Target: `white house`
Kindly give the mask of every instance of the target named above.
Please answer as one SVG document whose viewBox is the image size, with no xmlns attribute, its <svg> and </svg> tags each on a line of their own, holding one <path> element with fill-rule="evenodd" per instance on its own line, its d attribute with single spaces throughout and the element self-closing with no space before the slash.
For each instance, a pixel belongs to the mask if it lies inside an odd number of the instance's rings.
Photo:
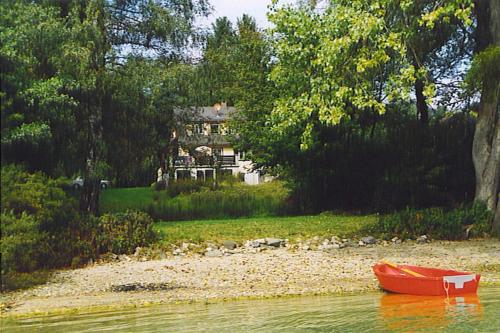
<svg viewBox="0 0 500 333">
<path fill-rule="evenodd" d="M 228 119 L 231 113 L 235 112 L 235 108 L 222 103 L 207 107 L 178 108 L 174 110 L 179 125 L 174 132 L 174 137 L 177 142 L 178 147 L 176 156 L 173 161 L 174 179 L 184 179 L 188 178 L 205 180 L 228 174 L 235 176 L 242 175 L 245 182 L 252 185 L 261 183 L 263 179 L 258 170 L 253 170 L 253 165 L 251 161 L 245 158 L 245 154 L 234 150 L 228 139 L 229 132 Z"/>
</svg>

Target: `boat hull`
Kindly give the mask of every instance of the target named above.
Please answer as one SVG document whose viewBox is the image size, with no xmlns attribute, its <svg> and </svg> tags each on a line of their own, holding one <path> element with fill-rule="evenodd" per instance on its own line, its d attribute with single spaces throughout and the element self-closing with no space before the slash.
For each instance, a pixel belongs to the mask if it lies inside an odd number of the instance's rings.
<svg viewBox="0 0 500 333">
<path fill-rule="evenodd" d="M 451 270 L 445 270 L 415 266 L 401 265 L 400 268 L 406 268 L 425 276 L 419 277 L 412 276 L 388 265 L 384 264 L 377 264 L 372 268 L 379 281 L 381 288 L 387 291 L 398 293 L 416 295 L 440 296 L 445 295 L 450 296 L 455 295 L 472 294 L 476 293 L 481 275 L 467 272 L 463 272 Z"/>
</svg>

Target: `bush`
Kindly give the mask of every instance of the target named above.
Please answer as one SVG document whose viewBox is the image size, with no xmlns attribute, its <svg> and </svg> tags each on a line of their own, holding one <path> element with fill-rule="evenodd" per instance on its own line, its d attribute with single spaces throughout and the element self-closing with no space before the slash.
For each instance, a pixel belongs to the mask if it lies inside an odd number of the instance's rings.
<svg viewBox="0 0 500 333">
<path fill-rule="evenodd" d="M 79 244 L 73 240 L 80 236 L 78 230 L 81 221 L 76 200 L 67 195 L 61 187 L 68 182 L 64 179 L 51 179 L 40 173 L 30 174 L 15 166 L 10 165 L 2 167 L 1 174 L 1 197 L 2 219 L 1 224 L 3 233 L 2 242 L 2 252 L 4 257 L 2 261 L 2 272 L 13 271 L 31 272 L 35 269 L 55 267 L 69 263 L 75 253 L 80 251 L 74 247 Z M 10 256 L 19 257 L 15 260 L 10 260 Z"/>
<path fill-rule="evenodd" d="M 130 253 L 138 246 L 145 246 L 156 238 L 152 228 L 153 221 L 146 213 L 129 212 L 118 214 L 106 214 L 99 218 L 80 215 L 77 201 L 65 193 L 62 187 L 69 182 L 65 179 L 51 179 L 41 173 L 29 174 L 17 166 L 9 165 L 1 168 L 1 224 L 2 236 L 0 240 L 2 284 L 2 290 L 24 287 L 41 280 L 31 273 L 36 270 L 67 266 L 78 267 L 103 252 Z"/>
<path fill-rule="evenodd" d="M 156 235 L 153 230 L 153 221 L 148 214 L 141 212 L 128 211 L 124 213 L 108 214 L 102 215 L 98 220 L 96 232 L 96 241 L 99 253 L 111 252 L 117 254 L 126 254 L 133 253 L 138 246 L 146 246 L 156 240 Z"/>
<path fill-rule="evenodd" d="M 471 231 L 471 235 L 476 236 L 481 236 L 491 231 L 492 214 L 486 210 L 485 206 L 479 203 L 474 204 L 460 207 L 456 209 L 448 211 L 441 208 L 434 208 L 419 210 L 408 208 L 402 211 L 380 217 L 376 226 L 374 232 L 378 232 L 387 237 L 397 236 L 404 239 L 417 237 L 424 234 L 436 239 L 456 240 L 465 238 L 467 235 L 465 231 L 468 226 L 473 225 Z"/>
<path fill-rule="evenodd" d="M 2 275 L 2 291 L 12 290 L 23 289 L 31 287 L 35 285 L 46 283 L 51 275 L 49 271 L 41 270 L 33 272 L 29 273 L 11 272 Z"/>
<path fill-rule="evenodd" d="M 0 240 L 0 250 L 2 255 L 1 260 L 1 269 L 2 275 L 15 271 L 20 272 L 31 272 L 39 267 L 40 258 L 46 251 L 47 234 L 39 231 L 39 227 L 35 217 L 24 212 L 20 216 L 16 216 L 11 212 L 6 212 L 1 214 L 1 224 L 2 236 Z"/>
<path fill-rule="evenodd" d="M 2 255 L 1 267 L 2 279 L 2 288 L 9 288 L 7 276 L 11 276 L 14 272 L 23 272 L 28 273 L 38 269 L 52 268 L 69 265 L 75 256 L 79 256 L 83 259 L 87 259 L 95 254 L 86 236 L 89 230 L 87 220 L 79 215 L 77 201 L 65 193 L 62 187 L 68 181 L 64 179 L 51 179 L 41 173 L 30 174 L 24 171 L 19 166 L 9 165 L 1 168 L 1 225 L 2 235 L 0 243 L 0 248 Z"/>
</svg>

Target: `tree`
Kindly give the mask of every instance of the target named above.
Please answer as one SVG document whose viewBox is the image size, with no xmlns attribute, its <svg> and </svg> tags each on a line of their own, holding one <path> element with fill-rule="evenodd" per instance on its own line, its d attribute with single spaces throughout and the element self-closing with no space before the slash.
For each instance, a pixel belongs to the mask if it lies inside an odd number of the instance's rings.
<svg viewBox="0 0 500 333">
<path fill-rule="evenodd" d="M 2 37 L 7 37 L 11 42 L 2 46 L 1 61 L 8 69 L 5 84 L 2 76 L 2 102 L 2 150 L 10 153 L 6 158 L 22 162 L 30 159 L 25 156 L 15 155 L 15 145 L 32 146 L 37 149 L 49 142 L 55 142 L 56 155 L 65 166 L 63 173 L 84 169 L 85 183 L 81 199 L 81 209 L 94 214 L 98 212 L 100 178 L 108 171 L 106 142 L 104 125 L 110 124 L 120 111 L 113 107 L 119 98 L 126 99 L 130 96 L 120 93 L 123 89 L 112 81 L 124 77 L 113 73 L 134 66 L 123 66 L 125 57 L 142 55 L 165 59 L 183 59 L 187 46 L 198 41 L 199 33 L 194 25 L 195 17 L 208 13 L 209 7 L 206 0 L 176 0 L 165 2 L 156 2 L 144 0 L 122 1 L 91 0 L 80 2 L 53 1 L 31 2 L 8 1 L 2 4 Z M 30 164 L 35 169 L 39 169 L 43 161 L 51 161 L 50 156 L 42 156 Z M 133 101 L 146 110 L 152 105 Z M 46 171 L 54 171 L 59 166 L 49 165 Z M 140 93 L 135 95 L 139 99 L 147 94 Z M 77 165 L 67 169 L 67 164 Z M 165 107 L 162 101 L 158 106 Z M 60 118 L 65 122 L 56 122 Z"/>
<path fill-rule="evenodd" d="M 63 45 L 69 41 L 71 37 L 67 28 L 60 19 L 57 9 L 27 2 L 13 1 L 5 1 L 1 3 L 0 21 L 2 45 L 0 46 L 1 80 L 1 106 L 2 162 L 10 162 L 25 163 L 29 171 L 40 170 L 56 176 L 66 173 L 70 174 L 76 170 L 76 122 L 74 112 L 77 101 L 67 94 L 64 88 L 66 83 L 65 77 L 58 71 L 63 57 Z"/>
<path fill-rule="evenodd" d="M 420 82 L 427 72 L 415 61 L 430 52 L 438 61 L 442 53 L 435 53 L 439 45 L 447 45 L 454 34 L 436 32 L 436 27 L 443 24 L 449 28 L 449 22 L 472 24 L 472 0 L 458 0 L 443 4 L 439 2 L 421 7 L 411 1 L 331 1 L 331 5 L 322 12 L 306 7 L 296 8 L 288 7 L 272 11 L 271 18 L 276 26 L 276 39 L 275 46 L 278 62 L 272 74 L 280 93 L 273 114 L 275 133 L 283 136 L 298 124 L 305 129 L 302 135 L 302 147 L 307 150 L 314 142 L 316 124 L 336 125 L 344 118 L 351 118 L 364 110 L 372 109 L 382 114 L 389 102 L 408 99 L 409 86 L 415 86 L 421 117 L 425 111 L 420 94 L 433 97 L 433 90 L 423 91 Z M 475 8 L 477 54 L 469 77 L 480 79 L 481 101 L 478 113 L 473 149 L 474 163 L 476 170 L 476 200 L 484 201 L 490 210 L 497 211 L 500 162 L 499 152 L 500 130 L 498 102 L 499 86 L 498 71 L 499 15 L 500 11 L 498 1 L 476 1 Z M 423 43 L 425 36 L 437 38 L 438 43 Z M 494 224 L 497 231 L 500 225 L 498 213 Z M 414 19 L 399 20 L 410 16 Z"/>
<path fill-rule="evenodd" d="M 500 88 L 500 72 L 498 66 L 500 62 L 500 3 L 494 0 L 490 1 L 475 1 L 475 8 L 477 20 L 477 30 L 476 35 L 477 47 L 476 54 L 470 74 L 470 81 L 475 82 L 481 93 L 481 97 L 476 124 L 476 128 L 473 145 L 473 158 L 476 175 L 476 200 L 484 202 L 489 210 L 495 213 L 493 227 L 495 232 L 500 235 L 500 206 L 499 202 L 500 182 L 500 108 L 499 104 Z"/>
<path fill-rule="evenodd" d="M 203 83 L 204 90 L 207 95 L 203 104 L 208 105 L 212 105 L 218 102 L 225 101 L 230 104 L 234 104 L 234 98 L 232 92 L 232 87 L 235 81 L 233 76 L 231 57 L 237 38 L 231 22 L 227 17 L 216 18 L 216 22 L 212 24 L 212 31 L 207 37 L 206 46 L 204 50 L 203 57 L 200 68 L 200 79 Z"/>
<path fill-rule="evenodd" d="M 236 149 L 247 153 L 248 157 L 258 166 L 266 164 L 272 164 L 273 155 L 278 155 L 277 151 L 271 152 L 272 140 L 269 136 L 266 126 L 267 119 L 273 107 L 274 93 L 274 85 L 268 79 L 272 67 L 270 45 L 263 32 L 258 30 L 254 19 L 247 15 L 243 15 L 237 22 L 238 36 L 231 55 L 232 71 L 235 82 L 233 86 L 233 92 L 237 114 L 232 115 L 230 126 L 234 131 L 233 143 Z"/>
</svg>

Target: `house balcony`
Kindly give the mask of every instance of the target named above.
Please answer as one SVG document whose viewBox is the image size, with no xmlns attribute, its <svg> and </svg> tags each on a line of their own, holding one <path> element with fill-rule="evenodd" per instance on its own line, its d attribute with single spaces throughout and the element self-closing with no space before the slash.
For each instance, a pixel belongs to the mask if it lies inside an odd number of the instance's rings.
<svg viewBox="0 0 500 333">
<path fill-rule="evenodd" d="M 174 167 L 188 167 L 207 166 L 214 167 L 218 162 L 222 166 L 236 165 L 236 155 L 224 155 L 222 156 L 214 156 L 204 156 L 196 158 L 196 159 L 190 156 L 179 156 L 175 159 L 174 163 Z"/>
<path fill-rule="evenodd" d="M 179 137 L 179 143 L 181 146 L 188 147 L 204 146 L 223 145 L 228 145 L 229 143 L 227 135 L 217 134 L 214 133 L 209 135 L 198 134 L 187 135 L 183 133 Z"/>
<path fill-rule="evenodd" d="M 222 165 L 235 165 L 236 163 L 235 155 L 228 155 L 224 156 L 217 156 L 217 161 L 220 161 Z"/>
</svg>

